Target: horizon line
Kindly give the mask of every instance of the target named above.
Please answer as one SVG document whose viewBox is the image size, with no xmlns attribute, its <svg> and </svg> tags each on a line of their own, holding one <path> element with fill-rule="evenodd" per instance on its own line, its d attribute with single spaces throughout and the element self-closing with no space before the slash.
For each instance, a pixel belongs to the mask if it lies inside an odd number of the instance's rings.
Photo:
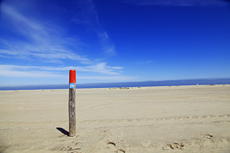
<svg viewBox="0 0 230 153">
<path fill-rule="evenodd" d="M 188 79 L 178 79 L 162 80 L 153 80 L 141 81 L 119 82 L 107 82 L 91 83 L 76 83 L 76 85 L 91 85 L 95 84 L 93 85 L 99 84 L 97 85 L 102 84 L 111 84 L 126 83 L 137 83 L 152 82 L 157 82 L 172 81 L 192 81 L 201 80 L 199 81 L 204 80 L 226 80 L 226 79 L 230 81 L 230 77 L 226 77 L 228 78 L 204 78 Z M 39 84 L 35 85 L 37 84 L 25 85 L 18 85 L 2 86 L 0 84 L 0 88 L 9 87 L 26 87 L 39 86 L 37 87 L 42 86 L 54 86 L 69 85 L 69 83 L 64 83 L 66 84 Z"/>
</svg>

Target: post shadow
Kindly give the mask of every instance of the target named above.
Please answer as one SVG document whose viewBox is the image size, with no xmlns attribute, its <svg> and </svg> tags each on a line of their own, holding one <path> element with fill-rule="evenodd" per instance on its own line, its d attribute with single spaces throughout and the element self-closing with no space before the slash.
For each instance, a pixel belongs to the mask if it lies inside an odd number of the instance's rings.
<svg viewBox="0 0 230 153">
<path fill-rule="evenodd" d="M 60 127 L 55 128 L 65 135 L 69 136 L 69 132 L 62 128 Z"/>
</svg>

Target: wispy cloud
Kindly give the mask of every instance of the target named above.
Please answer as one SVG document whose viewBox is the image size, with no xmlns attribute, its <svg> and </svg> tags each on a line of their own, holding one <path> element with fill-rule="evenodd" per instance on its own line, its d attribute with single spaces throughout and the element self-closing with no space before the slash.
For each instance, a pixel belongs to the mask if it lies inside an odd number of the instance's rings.
<svg viewBox="0 0 230 153">
<path fill-rule="evenodd" d="M 226 4 L 225 2 L 218 0 L 122 0 L 122 2 L 135 5 L 141 5 L 145 6 L 149 5 L 172 6 L 222 6 Z"/>
<path fill-rule="evenodd" d="M 116 76 L 77 76 L 77 79 L 86 79 L 101 80 L 106 80 L 121 81 L 131 81 L 139 79 L 137 78 L 139 77 L 124 76 L 120 75 L 118 76 L 114 75 Z"/>
<path fill-rule="evenodd" d="M 75 46 L 80 46 L 80 42 L 76 39 L 74 40 L 64 39 L 60 31 L 52 25 L 47 24 L 43 24 L 40 22 L 28 17 L 23 15 L 14 8 L 5 4 L 2 7 L 2 13 L 9 25 L 13 30 L 18 32 L 16 34 L 19 38 L 16 39 L 12 38 L 0 38 L 0 42 L 1 46 L 0 50 L 0 54 L 2 57 L 19 58 L 37 58 L 45 60 L 51 62 L 62 62 L 62 60 L 67 59 L 76 60 L 82 63 L 86 63 L 90 61 L 83 56 L 79 55 L 74 52 L 70 50 L 71 47 L 77 50 L 78 48 Z M 71 44 L 76 44 L 74 45 Z"/>
<path fill-rule="evenodd" d="M 108 57 L 116 55 L 115 47 L 109 36 L 100 24 L 97 12 L 92 1 L 93 0 L 78 0 L 73 3 L 74 6 L 71 11 L 61 8 L 55 3 L 53 7 L 57 12 L 62 11 L 68 18 L 62 16 L 60 19 L 52 12 L 49 17 L 43 16 L 50 12 L 49 7 L 46 13 L 41 12 L 33 13 L 35 12 L 28 7 L 33 3 L 28 0 L 28 5 L 25 1 L 26 7 L 23 4 L 17 5 L 11 1 L 5 1 L 1 7 L 1 22 L 3 23 L 0 30 L 9 32 L 0 35 L 0 58 L 7 58 L 11 59 L 15 58 L 19 59 L 21 65 L 15 65 L 15 61 L 11 60 L 4 65 L 1 61 L 0 70 L 0 76 L 7 78 L 43 78 L 68 78 L 68 70 L 73 69 L 77 70 L 78 74 L 78 79 L 99 80 L 109 80 L 113 81 L 118 80 L 122 81 L 127 79 L 131 80 L 135 78 L 122 75 L 123 66 L 108 66 L 105 60 Z M 26 66 L 28 61 L 35 61 L 36 64 L 41 66 Z M 57 67 L 53 66 L 53 63 L 67 65 L 62 67 Z M 50 66 L 45 66 L 47 62 L 51 62 Z M 25 12 L 23 8 L 29 9 Z M 68 66 L 69 65 L 79 65 L 77 66 Z M 63 22 L 68 22 L 64 24 Z"/>
<path fill-rule="evenodd" d="M 51 78 L 49 77 L 56 78 L 64 78 L 67 76 L 57 73 L 59 72 L 54 72 L 46 71 L 31 69 L 32 67 L 21 66 L 11 65 L 0 65 L 0 76 L 7 77 L 17 77 L 38 78 Z"/>
<path fill-rule="evenodd" d="M 81 11 L 81 15 L 79 15 L 73 18 L 72 21 L 77 24 L 82 24 L 86 26 L 88 31 L 92 31 L 97 37 L 99 40 L 101 46 L 99 50 L 103 51 L 106 54 L 110 56 L 115 55 L 116 55 L 116 53 L 114 45 L 106 32 L 101 26 L 99 21 L 97 12 L 93 3 L 92 0 L 78 0 L 79 8 Z"/>
<path fill-rule="evenodd" d="M 110 55 L 114 55 L 116 54 L 115 47 L 109 38 L 109 37 L 105 31 L 98 31 L 98 36 L 100 39 L 101 43 L 103 47 L 102 49 L 103 49 L 106 54 Z"/>
<path fill-rule="evenodd" d="M 77 70 L 77 79 L 80 80 L 101 80 L 103 83 L 105 80 L 112 81 L 127 81 L 139 79 L 137 77 L 121 75 L 120 70 L 124 68 L 122 67 L 117 66 L 111 67 L 112 66 L 107 66 L 106 63 L 98 63 L 100 64 L 90 66 L 80 67 L 71 66 L 65 67 L 55 67 L 45 66 L 41 67 L 37 66 L 28 66 L 8 65 L 0 65 L 0 76 L 2 77 L 21 78 L 19 77 L 28 78 L 63 78 L 67 80 L 68 80 L 68 70 L 73 69 Z M 87 74 L 80 73 L 78 72 L 87 72 Z"/>
<path fill-rule="evenodd" d="M 148 60 L 148 61 L 141 62 L 141 64 L 149 64 L 154 62 L 152 60 Z"/>
<path fill-rule="evenodd" d="M 96 65 L 87 66 L 83 67 L 78 66 L 78 67 L 75 66 L 59 67 L 41 66 L 43 67 L 35 66 L 27 66 L 9 65 L 0 65 L 0 76 L 23 77 L 21 76 L 28 77 L 42 77 L 40 76 L 46 77 L 48 76 L 49 78 L 48 74 L 53 77 L 55 74 L 58 77 L 63 76 L 59 74 L 61 70 L 62 71 L 67 71 L 71 69 L 74 69 L 78 71 L 79 72 L 92 72 L 101 74 L 112 75 L 118 75 L 120 74 L 119 70 L 123 69 L 123 67 L 115 66 L 116 67 L 107 66 L 106 63 L 100 63 Z M 40 74 L 41 75 L 36 75 L 36 74 Z"/>
<path fill-rule="evenodd" d="M 103 29 L 100 24 L 97 13 L 92 0 L 78 0 L 76 6 L 76 10 L 75 14 L 72 14 L 71 19 L 67 21 L 75 33 L 69 35 L 64 32 L 68 27 L 61 27 L 56 23 L 49 20 L 49 18 L 43 19 L 33 18 L 27 14 L 23 13 L 20 8 L 11 4 L 3 3 L 1 10 L 1 14 L 3 17 L 6 29 L 10 29 L 13 34 L 11 37 L 0 36 L 0 56 L 7 58 L 13 58 L 30 59 L 35 58 L 44 60 L 47 62 L 57 62 L 61 63 L 64 60 L 75 60 L 81 63 L 87 64 L 91 63 L 94 59 L 93 58 L 99 59 L 103 57 L 94 57 L 88 50 L 94 50 L 95 52 L 104 53 L 103 58 L 107 56 L 112 56 L 116 54 L 115 47 L 109 37 L 107 33 Z M 79 30 L 75 30 L 80 27 L 77 25 L 83 25 L 85 32 L 84 34 L 79 34 Z M 91 41 L 87 41 L 90 40 L 86 37 L 89 37 Z"/>
<path fill-rule="evenodd" d="M 60 67 L 30 67 L 33 68 L 38 68 L 44 70 L 62 70 L 60 71 L 74 69 L 80 72 L 93 72 L 102 74 L 115 75 L 119 75 L 119 70 L 123 69 L 123 67 L 116 66 L 112 67 L 113 66 L 107 66 L 106 63 L 99 63 L 95 65 L 81 67 L 79 66 L 75 67 L 77 66 Z"/>
</svg>

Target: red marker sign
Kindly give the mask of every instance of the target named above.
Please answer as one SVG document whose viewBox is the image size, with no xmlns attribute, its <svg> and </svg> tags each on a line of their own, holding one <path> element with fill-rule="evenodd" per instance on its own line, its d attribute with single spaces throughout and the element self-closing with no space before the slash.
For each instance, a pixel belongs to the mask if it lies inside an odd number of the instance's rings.
<svg viewBox="0 0 230 153">
<path fill-rule="evenodd" d="M 69 83 L 76 83 L 76 71 L 74 70 L 70 70 L 69 73 Z"/>
</svg>

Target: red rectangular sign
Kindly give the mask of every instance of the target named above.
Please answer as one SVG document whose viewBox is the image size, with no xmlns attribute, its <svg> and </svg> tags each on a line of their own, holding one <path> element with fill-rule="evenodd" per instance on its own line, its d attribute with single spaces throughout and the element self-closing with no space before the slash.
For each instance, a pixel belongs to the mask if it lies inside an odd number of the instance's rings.
<svg viewBox="0 0 230 153">
<path fill-rule="evenodd" d="M 69 73 L 69 83 L 76 83 L 76 71 L 74 70 L 70 70 Z"/>
</svg>

